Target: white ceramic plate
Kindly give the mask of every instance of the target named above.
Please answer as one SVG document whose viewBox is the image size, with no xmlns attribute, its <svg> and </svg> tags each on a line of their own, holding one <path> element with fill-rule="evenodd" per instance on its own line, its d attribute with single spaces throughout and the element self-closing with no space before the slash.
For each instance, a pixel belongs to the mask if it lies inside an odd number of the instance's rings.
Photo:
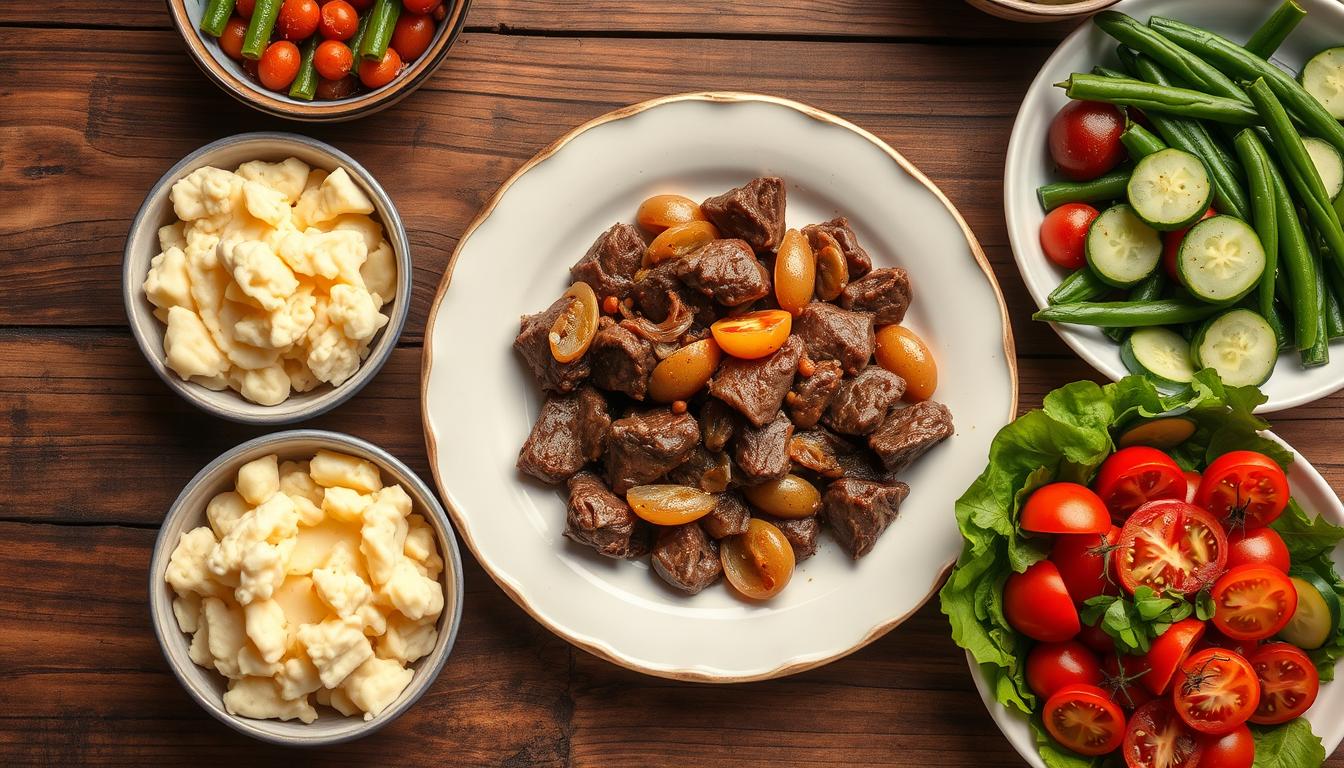
<svg viewBox="0 0 1344 768">
<path fill-rule="evenodd" d="M 1115 41 L 1088 22 L 1067 38 L 1047 61 L 1028 90 L 1017 117 L 1007 153 L 1004 193 L 1006 218 L 1013 252 L 1029 291 L 1039 308 L 1047 306 L 1047 297 L 1066 274 L 1047 260 L 1039 243 L 1039 230 L 1044 216 L 1036 197 L 1037 187 L 1060 179 L 1053 171 L 1046 144 L 1047 129 L 1052 118 L 1068 100 L 1062 89 L 1053 86 L 1075 72 L 1087 72 L 1100 62 L 1116 67 Z M 1248 38 L 1278 4 L 1259 0 L 1125 0 L 1112 8 L 1145 22 L 1153 15 L 1169 16 L 1210 29 L 1240 42 Z M 1295 353 L 1282 354 L 1272 378 L 1261 388 L 1269 399 L 1259 410 L 1268 413 L 1315 401 L 1344 387 L 1344 350 L 1336 346 L 1329 365 L 1311 369 L 1302 368 Z M 1310 56 L 1344 41 L 1344 5 L 1337 0 L 1298 0 L 1310 15 L 1283 44 L 1274 60 L 1296 71 Z M 1128 374 L 1119 356 L 1119 346 L 1095 329 L 1082 326 L 1054 325 L 1061 338 L 1087 362 L 1114 381 Z"/>
<path fill-rule="evenodd" d="M 1296 458 L 1287 474 L 1293 494 L 1309 515 L 1318 515 L 1335 525 L 1344 525 L 1344 506 L 1329 484 L 1303 456 L 1294 451 Z M 968 653 L 968 662 L 981 698 L 995 722 L 1019 754 L 1034 768 L 1047 768 L 1038 753 L 1036 744 L 1026 717 L 998 703 L 978 665 Z M 1311 723 L 1313 730 L 1323 741 L 1328 756 L 1334 753 L 1344 739 L 1344 678 L 1322 685 L 1318 698 L 1305 716 Z M 1338 570 L 1344 571 L 1344 548 L 1337 547 L 1332 556 Z M 1265 433 L 1292 451 L 1291 446 L 1271 433 Z"/>
<path fill-rule="evenodd" d="M 541 153 L 506 183 L 461 240 L 428 323 L 423 376 L 423 407 L 431 466 L 459 531 L 484 567 L 516 602 L 558 635 L 612 662 L 659 676 L 721 682 L 768 678 L 811 668 L 855 650 L 894 627 L 926 601 L 961 548 L 952 502 L 983 465 L 992 435 L 1015 414 L 1016 380 L 1010 332 L 1001 296 L 976 241 L 951 205 L 916 169 L 878 139 L 838 118 L 790 101 L 743 94 L 696 94 L 670 97 L 619 110 L 575 130 Z M 937 398 L 952 408 L 957 434 L 920 461 L 907 477 L 913 489 L 898 518 L 869 556 L 854 564 L 834 541 L 824 540 L 816 557 L 802 563 L 787 590 L 768 604 L 749 604 L 720 584 L 689 598 L 664 585 L 644 561 L 613 561 L 564 540 L 565 500 L 557 490 L 524 477 L 514 463 L 539 408 L 541 393 L 512 346 L 520 315 L 543 310 L 568 286 L 568 269 L 612 222 L 633 221 L 638 202 L 655 193 L 676 192 L 701 200 L 766 173 L 787 179 L 789 225 L 797 227 L 845 213 L 878 265 L 903 265 L 911 271 L 916 299 L 906 323 L 930 343 L 941 368 Z"/>
</svg>

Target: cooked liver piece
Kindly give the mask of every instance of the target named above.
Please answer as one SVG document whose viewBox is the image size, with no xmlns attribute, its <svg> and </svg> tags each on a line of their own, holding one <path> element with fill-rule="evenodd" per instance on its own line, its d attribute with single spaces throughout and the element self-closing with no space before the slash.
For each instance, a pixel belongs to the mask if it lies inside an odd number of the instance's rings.
<svg viewBox="0 0 1344 768">
<path fill-rule="evenodd" d="M 839 362 L 846 374 L 853 376 L 865 367 L 873 353 L 875 344 L 872 315 L 848 311 L 825 302 L 811 302 L 793 322 L 793 333 L 802 339 L 808 356 L 815 361 L 831 359 Z"/>
<path fill-rule="evenodd" d="M 900 482 L 886 484 L 846 478 L 832 482 L 823 498 L 823 513 L 835 537 L 856 560 L 871 551 L 877 539 L 897 515 L 901 503 L 909 493 L 909 486 Z"/>
<path fill-rule="evenodd" d="M 820 525 L 817 515 L 799 519 L 784 519 L 761 515 L 761 519 L 774 525 L 781 531 L 793 550 L 796 562 L 800 562 L 814 555 L 816 551 L 820 529 Z"/>
<path fill-rule="evenodd" d="M 850 477 L 860 479 L 880 481 L 890 479 L 891 475 L 881 465 L 877 456 L 864 446 L 856 445 L 822 427 L 802 432 L 797 432 L 790 441 L 790 459 L 797 465 L 827 478 Z"/>
<path fill-rule="evenodd" d="M 587 354 L 572 362 L 563 364 L 556 361 L 552 355 L 548 338 L 549 331 L 558 317 L 573 299 L 562 296 L 545 311 L 522 317 L 521 328 L 513 346 L 522 356 L 541 387 L 545 390 L 566 393 L 573 391 L 589 376 L 590 364 Z"/>
<path fill-rule="evenodd" d="M 706 399 L 700 413 L 699 423 L 704 447 L 711 451 L 722 451 L 734 435 L 739 419 L 734 410 L 722 401 L 711 397 Z"/>
<path fill-rule="evenodd" d="M 912 300 L 912 288 L 907 272 L 900 268 L 884 268 L 875 270 L 859 280 L 849 283 L 840 296 L 839 303 L 844 309 L 873 313 L 875 326 L 881 326 L 900 323 L 904 318 Z"/>
<path fill-rule="evenodd" d="M 716 320 L 716 312 L 713 300 L 697 291 L 687 289 L 676 276 L 679 260 L 671 259 L 663 261 L 646 272 L 632 287 L 631 296 L 637 308 L 651 321 L 661 323 L 667 318 L 672 303 L 669 292 L 677 294 L 694 315 L 699 324 L 707 326 Z"/>
<path fill-rule="evenodd" d="M 518 469 L 547 483 L 560 483 L 576 473 L 588 462 L 597 460 L 604 451 L 607 431 L 611 423 L 605 399 L 598 391 L 589 386 L 583 386 L 573 395 L 549 395 L 545 401 L 528 438 L 521 449 L 517 463 Z"/>
<path fill-rule="evenodd" d="M 891 412 L 881 426 L 869 436 L 869 445 L 880 458 L 887 469 L 892 472 L 900 472 L 934 446 L 954 433 L 952 415 L 945 405 L 931 401 L 925 401 Z"/>
<path fill-rule="evenodd" d="M 599 329 L 587 354 L 591 367 L 591 380 L 594 385 L 606 390 L 625 393 L 635 400 L 643 400 L 647 392 L 650 375 L 657 362 L 651 343 L 608 317 L 602 317 L 599 322 Z"/>
<path fill-rule="evenodd" d="M 713 510 L 699 521 L 702 528 L 709 536 L 716 540 L 747 532 L 750 513 L 747 507 L 736 493 L 721 493 Z"/>
<path fill-rule="evenodd" d="M 634 558 L 647 553 L 651 549 L 653 529 L 637 517 L 623 499 L 612 493 L 599 477 L 589 472 L 581 472 L 570 479 L 565 536 L 576 542 L 593 547 L 600 554 L 614 558 Z"/>
<path fill-rule="evenodd" d="M 599 236 L 587 252 L 570 270 L 572 280 L 587 282 L 600 298 L 613 295 L 623 299 L 630 291 L 636 272 L 640 269 L 646 245 L 638 229 L 633 225 L 618 223 Z"/>
<path fill-rule="evenodd" d="M 795 382 L 792 392 L 786 396 L 791 418 L 797 427 L 805 429 L 815 426 L 826 411 L 842 381 L 842 370 L 840 364 L 833 360 L 825 360 L 816 363 L 814 373 L 807 377 L 800 376 Z"/>
<path fill-rule="evenodd" d="M 636 413 L 613 422 L 609 430 L 606 461 L 610 485 L 616 494 L 623 495 L 632 487 L 657 480 L 689 458 L 700 438 L 700 432 L 695 419 L 687 414 L 674 414 L 667 407 Z"/>
<path fill-rule="evenodd" d="M 710 493 L 720 493 L 726 490 L 733 477 L 732 463 L 727 454 L 720 452 L 712 452 L 706 449 L 702 443 L 695 446 L 689 458 L 673 469 L 667 474 L 666 479 L 670 483 L 695 487 Z"/>
<path fill-rule="evenodd" d="M 757 251 L 767 251 L 778 247 L 785 231 L 786 192 L 783 180 L 777 177 L 761 177 L 721 195 L 707 199 L 701 205 L 701 209 L 725 237 L 742 239 Z"/>
<path fill-rule="evenodd" d="M 855 280 L 867 274 L 872 268 L 871 258 L 859 244 L 857 238 L 850 227 L 847 217 L 840 216 L 821 224 L 806 226 L 802 233 L 807 236 L 814 251 L 818 251 L 832 239 L 839 247 L 846 260 L 849 280 Z"/>
<path fill-rule="evenodd" d="M 726 358 L 710 383 L 710 394 L 730 405 L 757 427 L 763 426 L 773 420 L 791 386 L 803 348 L 803 343 L 797 336 L 791 335 L 784 345 L 773 354 L 761 359 L 749 360 Z"/>
<path fill-rule="evenodd" d="M 827 423 L 835 432 L 858 436 L 867 435 L 879 426 L 890 409 L 904 394 L 906 383 L 901 377 L 878 366 L 874 365 L 865 368 L 857 377 L 843 381 L 828 410 Z"/>
<path fill-rule="evenodd" d="M 771 292 L 769 273 L 746 242 L 738 239 L 714 240 L 683 258 L 674 260 L 677 277 L 690 289 L 724 306 L 735 307 L 761 299 Z"/>
<path fill-rule="evenodd" d="M 734 448 L 734 457 L 740 472 L 740 480 L 747 484 L 756 484 L 780 478 L 787 474 L 791 465 L 788 448 L 795 426 L 783 412 L 777 412 L 774 420 L 762 427 L 744 426 L 736 440 Z"/>
<path fill-rule="evenodd" d="M 673 586 L 689 594 L 695 594 L 718 580 L 723 572 L 715 543 L 708 538 L 697 522 L 687 524 L 663 529 L 659 534 L 652 553 L 652 564 L 657 574 Z"/>
</svg>

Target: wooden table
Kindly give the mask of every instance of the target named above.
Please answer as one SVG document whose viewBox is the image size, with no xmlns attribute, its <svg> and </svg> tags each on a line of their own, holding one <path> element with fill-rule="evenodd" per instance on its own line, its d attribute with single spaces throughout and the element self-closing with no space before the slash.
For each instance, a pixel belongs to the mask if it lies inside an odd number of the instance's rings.
<svg viewBox="0 0 1344 768">
<path fill-rule="evenodd" d="M 683 684 L 642 676 L 575 650 L 534 622 L 466 554 L 466 610 L 454 655 L 428 695 L 408 714 L 371 739 L 314 754 L 275 749 L 247 740 L 209 718 L 185 694 L 166 667 L 149 626 L 147 563 L 162 514 L 183 484 L 214 455 L 258 432 L 197 413 L 168 390 L 146 366 L 127 329 L 118 286 L 123 239 L 146 190 L 174 161 L 207 141 L 250 129 L 299 130 L 349 151 L 388 186 L 410 231 L 416 266 L 410 321 L 392 361 L 359 397 L 312 425 L 350 432 L 386 447 L 428 478 L 417 397 L 422 336 L 429 303 L 457 238 L 483 202 L 520 164 L 568 128 L 621 105 L 671 93 L 706 89 L 759 91 L 808 102 L 860 124 L 904 152 L 951 196 L 985 245 L 1012 311 L 1020 359 L 1022 410 L 1037 406 L 1044 392 L 1071 380 L 1097 376 L 1046 328 L 1029 320 L 1031 302 L 1013 265 L 1002 219 L 1001 174 L 1010 125 L 1027 83 L 1067 28 L 1010 25 L 951 0 L 686 0 L 668 4 L 643 0 L 476 0 L 458 46 L 428 85 L 392 110 L 354 123 L 325 127 L 288 124 L 242 107 L 211 85 L 187 58 L 160 2 L 50 1 L 0 4 L 0 398 L 4 460 L 0 475 L 0 764 L 333 763 L 541 766 L 778 765 L 1021 766 L 986 714 L 943 618 L 932 605 L 889 636 L 844 660 L 785 680 L 728 687 Z M 1344 487 L 1344 433 L 1329 428 L 1344 401 L 1339 395 L 1276 417 L 1278 432 L 1308 454 L 1338 490 Z"/>
</svg>

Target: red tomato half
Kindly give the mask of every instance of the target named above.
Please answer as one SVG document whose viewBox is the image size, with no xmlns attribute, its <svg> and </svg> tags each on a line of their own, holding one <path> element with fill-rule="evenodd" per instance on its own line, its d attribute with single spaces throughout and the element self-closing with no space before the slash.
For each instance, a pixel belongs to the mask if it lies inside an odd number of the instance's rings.
<svg viewBox="0 0 1344 768">
<path fill-rule="evenodd" d="M 1159 696 L 1166 693 L 1177 670 L 1195 648 L 1205 631 L 1205 622 L 1195 618 L 1188 618 L 1174 624 L 1154 641 L 1149 651 L 1142 657 L 1145 665 L 1151 670 L 1141 678 L 1140 682 L 1152 693 Z"/>
<path fill-rule="evenodd" d="M 1236 529 L 1228 533 L 1229 554 L 1227 564 L 1229 568 L 1250 564 L 1259 564 L 1268 565 L 1287 573 L 1291 566 L 1290 554 L 1281 536 L 1270 527 L 1263 527 L 1250 530 Z"/>
<path fill-rule="evenodd" d="M 1092 224 L 1099 215 L 1098 209 L 1083 203 L 1069 203 L 1054 209 L 1047 214 L 1041 226 L 1040 235 L 1041 246 L 1047 257 L 1055 264 L 1064 269 L 1073 270 L 1081 268 L 1085 263 L 1085 238 Z"/>
<path fill-rule="evenodd" d="M 1173 282 L 1177 284 L 1181 282 L 1178 264 L 1179 247 L 1190 228 L 1163 233 L 1163 265 L 1166 272 Z M 1211 208 L 1201 217 L 1201 221 L 1217 215 L 1215 210 Z"/>
<path fill-rule="evenodd" d="M 1185 499 L 1188 483 L 1183 471 L 1172 459 L 1160 450 L 1146 446 L 1131 446 L 1117 451 L 1102 464 L 1093 483 L 1094 489 L 1106 504 L 1116 524 L 1122 524 L 1134 510 L 1148 502 L 1163 499 Z"/>
<path fill-rule="evenodd" d="M 1043 642 L 1059 642 L 1071 639 L 1078 634 L 1081 626 L 1078 613 L 1056 566 L 1046 559 L 1031 566 L 1024 572 L 1012 574 L 1005 584 L 1003 597 L 1005 616 L 1013 628 L 1033 639 Z"/>
<path fill-rule="evenodd" d="M 1288 643 L 1278 642 L 1263 645 L 1248 659 L 1260 682 L 1260 703 L 1250 720 L 1256 724 L 1271 725 L 1285 723 L 1305 713 L 1318 697 L 1320 681 L 1316 666 L 1302 650 Z"/>
<path fill-rule="evenodd" d="M 1102 661 L 1103 680 L 1100 687 L 1107 691 L 1111 698 L 1128 710 L 1139 708 L 1152 701 L 1155 697 L 1139 682 L 1150 673 L 1141 657 L 1123 656 L 1113 652 Z"/>
<path fill-rule="evenodd" d="M 1049 151 L 1062 175 L 1073 180 L 1088 180 L 1096 178 L 1115 168 L 1127 156 L 1119 137 L 1125 128 L 1125 120 L 1118 107 L 1095 102 L 1073 101 L 1063 107 L 1053 120 L 1049 128 Z"/>
<path fill-rule="evenodd" d="M 1225 734 L 1244 724 L 1257 709 L 1260 697 L 1260 684 L 1253 668 L 1243 657 L 1224 649 L 1205 649 L 1192 654 L 1181 667 L 1180 672 L 1172 690 L 1172 700 L 1178 714 L 1186 725 L 1202 733 L 1218 735 Z"/>
<path fill-rule="evenodd" d="M 1252 768 L 1254 762 L 1255 750 L 1253 735 L 1247 726 L 1243 725 L 1226 734 L 1218 737 L 1203 737 L 1203 755 L 1199 763 L 1200 768 Z"/>
<path fill-rule="evenodd" d="M 1047 698 L 1066 686 L 1078 684 L 1099 685 L 1102 680 L 1102 670 L 1096 655 L 1084 645 L 1076 641 L 1067 641 L 1058 643 L 1041 643 L 1032 648 L 1026 659 L 1026 677 L 1028 685 L 1037 695 Z"/>
<path fill-rule="evenodd" d="M 1081 755 L 1096 756 L 1107 754 L 1121 746 L 1125 732 L 1125 718 L 1119 706 L 1109 698 L 1103 690 L 1093 685 L 1071 685 L 1058 691 L 1048 699 L 1042 712 L 1042 719 L 1051 736 L 1064 747 Z"/>
<path fill-rule="evenodd" d="M 1124 526 L 1117 551 L 1117 570 L 1122 586 L 1132 594 L 1139 585 L 1146 585 L 1159 592 L 1168 589 L 1185 594 L 1193 594 L 1212 583 L 1224 569 L 1227 556 L 1227 539 L 1221 527 L 1206 511 L 1182 501 L 1168 500 L 1152 502 L 1137 509 Z"/>
<path fill-rule="evenodd" d="M 1056 536 L 1049 558 L 1057 567 L 1070 595 L 1075 602 L 1080 603 L 1098 595 L 1118 593 L 1118 578 L 1116 574 L 1114 552 L 1122 530 L 1108 523 L 1109 529 L 1105 534 L 1069 534 Z"/>
<path fill-rule="evenodd" d="M 1019 526 L 1026 531 L 1051 534 L 1101 534 L 1111 529 L 1110 518 L 1105 505 L 1097 495 L 1086 487 L 1075 483 L 1059 482 L 1042 486 L 1032 493 L 1023 507 Z"/>
<path fill-rule="evenodd" d="M 1180 719 L 1170 701 L 1166 699 L 1157 699 L 1139 708 L 1130 719 L 1123 742 L 1123 754 L 1127 768 L 1194 768 L 1202 765 L 1203 745 L 1197 736 L 1188 729 Z"/>
<path fill-rule="evenodd" d="M 1265 526 L 1277 519 L 1286 507 L 1290 496 L 1287 478 L 1283 470 L 1274 460 L 1263 454 L 1251 451 L 1234 451 L 1216 458 L 1204 472 L 1195 503 L 1210 511 L 1229 529 L 1243 526 L 1249 529 Z"/>
<path fill-rule="evenodd" d="M 1298 599 L 1296 588 L 1284 572 L 1272 566 L 1251 564 L 1231 569 L 1217 580 L 1211 594 L 1215 607 L 1213 622 L 1221 633 L 1234 640 L 1260 640 L 1276 634 L 1290 621 L 1297 607 Z"/>
</svg>

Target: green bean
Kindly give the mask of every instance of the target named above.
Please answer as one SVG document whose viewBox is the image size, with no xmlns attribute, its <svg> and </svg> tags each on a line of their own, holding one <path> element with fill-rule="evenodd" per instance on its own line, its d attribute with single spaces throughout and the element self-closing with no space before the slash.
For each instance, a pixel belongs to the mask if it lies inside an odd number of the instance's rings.
<svg viewBox="0 0 1344 768">
<path fill-rule="evenodd" d="M 1249 101 L 1233 81 L 1215 67 L 1129 16 L 1116 11 L 1105 11 L 1094 17 L 1094 23 L 1107 34 L 1136 51 L 1150 56 L 1163 67 L 1170 71 L 1184 84 L 1197 89 L 1202 88 L 1211 94 L 1235 100 L 1249 106 Z"/>
<path fill-rule="evenodd" d="M 1324 278 L 1317 281 L 1316 291 L 1313 300 L 1318 319 L 1319 329 L 1313 344 L 1309 347 L 1302 349 L 1300 353 L 1300 359 L 1304 367 L 1316 367 L 1328 364 L 1329 358 L 1330 322 L 1329 291 Z M 1324 264 L 1319 254 L 1314 259 L 1314 264 L 1319 273 Z"/>
<path fill-rule="evenodd" d="M 1252 215 L 1251 220 L 1262 244 L 1266 258 L 1264 270 L 1257 292 L 1258 310 L 1268 319 L 1275 314 L 1274 309 L 1279 254 L 1276 203 L 1268 156 L 1254 131 L 1246 128 L 1237 135 L 1235 145 L 1248 178 Z M 1281 326 L 1275 328 L 1281 342 L 1285 337 Z"/>
<path fill-rule="evenodd" d="M 385 55 L 402 6 L 401 0 L 377 0 L 370 13 L 370 20 L 359 53 L 366 60 L 380 61 Z"/>
<path fill-rule="evenodd" d="M 1204 58 L 1228 75 L 1251 81 L 1263 77 L 1272 90 L 1303 124 L 1309 133 L 1325 140 L 1344 153 L 1344 127 L 1310 94 L 1292 77 L 1270 63 L 1222 37 L 1203 29 L 1162 17 L 1154 17 L 1150 22 L 1150 26 L 1164 36 L 1195 54 Z"/>
<path fill-rule="evenodd" d="M 289 91 L 289 95 L 294 98 L 310 102 L 315 96 L 318 82 L 318 77 L 314 64 L 315 53 L 320 36 L 314 35 L 307 42 L 302 51 L 300 67 Z"/>
<path fill-rule="evenodd" d="M 1250 105 L 1230 99 L 1184 88 L 1155 86 L 1138 80 L 1111 78 L 1087 74 L 1072 74 L 1067 82 L 1056 83 L 1057 87 L 1065 88 L 1070 99 L 1097 101 L 1142 109 L 1145 113 L 1160 112 L 1196 119 L 1246 126 L 1260 124 L 1260 117 Z"/>
<path fill-rule="evenodd" d="M 1098 65 L 1091 70 L 1092 74 L 1105 77 L 1124 79 L 1128 76 L 1124 73 L 1104 66 Z"/>
<path fill-rule="evenodd" d="M 1324 263 L 1324 273 L 1326 278 L 1329 296 L 1338 317 L 1332 318 L 1340 323 L 1339 327 L 1331 326 L 1329 333 L 1331 341 L 1337 340 L 1344 337 L 1344 272 L 1332 262 Z M 1323 242 L 1320 247 L 1324 248 Z"/>
<path fill-rule="evenodd" d="M 359 17 L 359 22 L 355 34 L 346 42 L 353 55 L 353 61 L 351 74 L 357 76 L 360 62 L 360 50 L 363 40 L 366 35 L 369 24 L 372 17 L 372 13 L 366 13 Z"/>
<path fill-rule="evenodd" d="M 242 54 L 246 59 L 259 60 L 268 46 L 283 0 L 256 0 L 251 18 L 245 34 L 242 50 Z"/>
<path fill-rule="evenodd" d="M 1079 182 L 1058 182 L 1041 186 L 1037 191 L 1038 199 L 1043 209 L 1048 212 L 1064 204 L 1076 202 L 1094 202 L 1114 200 L 1124 198 L 1131 171 L 1129 167 L 1123 167 L 1094 180 Z"/>
<path fill-rule="evenodd" d="M 1047 301 L 1051 305 L 1075 303 L 1089 301 L 1105 294 L 1110 290 L 1110 286 L 1100 280 L 1090 268 L 1084 266 L 1065 277 L 1048 297 Z"/>
<path fill-rule="evenodd" d="M 1167 143 L 1138 123 L 1129 121 L 1124 132 L 1120 135 L 1120 140 L 1127 150 L 1131 159 L 1136 161 L 1168 147 Z"/>
<path fill-rule="evenodd" d="M 1033 315 L 1033 319 L 1061 323 L 1108 327 L 1130 328 L 1172 325 L 1203 320 L 1220 310 L 1217 305 L 1186 299 L 1161 299 L 1152 301 L 1130 302 L 1085 302 L 1046 307 Z"/>
<path fill-rule="evenodd" d="M 1325 316 L 1328 341 L 1334 341 L 1344 338 L 1344 314 L 1341 310 L 1338 295 L 1331 286 L 1327 286 L 1326 295 L 1326 307 Z"/>
<path fill-rule="evenodd" d="M 1131 303 L 1150 302 L 1160 299 L 1165 292 L 1167 281 L 1160 268 L 1132 288 L 1126 300 Z M 1130 332 L 1130 328 L 1118 327 L 1106 327 L 1101 330 L 1105 335 L 1118 343 L 1123 342 Z"/>
<path fill-rule="evenodd" d="M 1308 13 L 1294 0 L 1286 0 L 1256 31 L 1244 47 L 1253 54 L 1268 60 L 1287 37 L 1301 22 Z"/>
<path fill-rule="evenodd" d="M 1278 169 L 1271 161 L 1268 166 L 1271 182 L 1274 188 L 1275 216 L 1278 232 L 1279 259 L 1282 270 L 1276 285 L 1283 284 L 1294 319 L 1293 338 L 1299 349 L 1310 348 L 1316 343 L 1319 330 L 1319 313 L 1315 305 L 1317 285 L 1320 280 L 1310 250 L 1309 244 L 1286 184 Z M 1259 149 L 1265 151 L 1262 144 Z"/>
<path fill-rule="evenodd" d="M 209 0 L 203 13 L 199 28 L 204 34 L 217 38 L 222 35 L 235 6 L 235 0 Z"/>
</svg>

